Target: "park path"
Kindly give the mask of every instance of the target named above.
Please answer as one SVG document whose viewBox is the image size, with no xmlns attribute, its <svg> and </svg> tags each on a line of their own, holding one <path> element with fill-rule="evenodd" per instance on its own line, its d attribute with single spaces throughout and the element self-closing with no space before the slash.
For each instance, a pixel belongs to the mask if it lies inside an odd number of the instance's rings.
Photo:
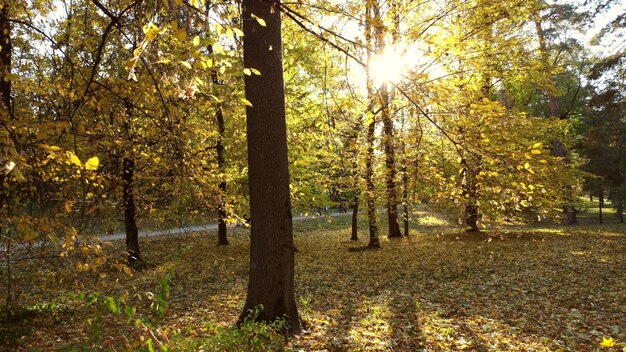
<svg viewBox="0 0 626 352">
<path fill-rule="evenodd" d="M 172 235 L 186 234 L 204 231 L 217 231 L 219 225 L 215 223 L 206 223 L 208 224 L 193 226 L 187 226 L 160 230 L 139 232 L 139 237 L 154 237 Z M 351 216 L 351 210 L 349 210 L 345 213 L 335 212 L 320 215 L 314 214 L 310 215 L 294 216 L 292 221 L 300 221 L 310 219 L 316 219 L 321 217 L 330 216 L 334 217 L 343 216 Z M 125 232 L 119 232 L 114 234 L 98 236 L 99 239 L 103 241 L 108 241 L 121 240 L 126 238 Z"/>
</svg>

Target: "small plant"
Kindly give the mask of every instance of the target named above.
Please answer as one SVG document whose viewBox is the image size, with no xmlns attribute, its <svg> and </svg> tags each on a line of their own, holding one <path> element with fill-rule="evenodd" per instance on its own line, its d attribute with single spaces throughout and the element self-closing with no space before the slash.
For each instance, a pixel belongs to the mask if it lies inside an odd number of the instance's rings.
<svg viewBox="0 0 626 352">
<path fill-rule="evenodd" d="M 229 328 L 223 328 L 211 324 L 207 327 L 207 331 L 210 337 L 203 339 L 187 342 L 181 346 L 174 345 L 175 350 L 196 350 L 233 352 L 246 351 L 253 351 L 257 352 L 268 351 L 280 351 L 284 350 L 285 338 L 282 333 L 288 330 L 288 324 L 286 320 L 282 319 L 269 323 L 256 321 L 263 307 L 259 307 L 253 310 L 250 310 L 248 315 L 237 327 Z"/>
</svg>

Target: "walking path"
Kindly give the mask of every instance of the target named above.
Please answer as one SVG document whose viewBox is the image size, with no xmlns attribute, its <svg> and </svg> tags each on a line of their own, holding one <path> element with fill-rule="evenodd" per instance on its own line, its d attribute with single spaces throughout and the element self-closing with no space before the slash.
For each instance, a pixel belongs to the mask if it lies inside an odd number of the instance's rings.
<svg viewBox="0 0 626 352">
<path fill-rule="evenodd" d="M 174 235 L 205 231 L 215 231 L 218 229 L 218 225 L 214 223 L 209 223 L 204 225 L 190 226 L 145 232 L 139 232 L 139 237 L 155 237 L 169 235 Z M 331 216 L 335 217 L 352 215 L 350 209 L 345 213 L 335 212 L 319 215 L 314 214 L 306 216 L 294 216 L 292 221 L 299 221 L 309 219 L 314 219 L 326 216 Z M 114 233 L 114 234 L 99 236 L 99 239 L 103 241 L 109 241 L 125 239 L 126 236 L 124 232 Z"/>
</svg>

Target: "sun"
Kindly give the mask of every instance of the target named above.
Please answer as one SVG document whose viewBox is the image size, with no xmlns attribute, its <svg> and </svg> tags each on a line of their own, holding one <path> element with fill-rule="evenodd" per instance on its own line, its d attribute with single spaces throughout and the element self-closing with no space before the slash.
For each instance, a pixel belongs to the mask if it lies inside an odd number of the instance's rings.
<svg viewBox="0 0 626 352">
<path fill-rule="evenodd" d="M 385 83 L 397 83 L 401 81 L 408 68 L 409 64 L 405 57 L 400 52 L 397 47 L 387 46 L 382 54 L 374 55 L 371 59 L 368 66 L 369 75 L 376 86 L 380 86 Z"/>
</svg>

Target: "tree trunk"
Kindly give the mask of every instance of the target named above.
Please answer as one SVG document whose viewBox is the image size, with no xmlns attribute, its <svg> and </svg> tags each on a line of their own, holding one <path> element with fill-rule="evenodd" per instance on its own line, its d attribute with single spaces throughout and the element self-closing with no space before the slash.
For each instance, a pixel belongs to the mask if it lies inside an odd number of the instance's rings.
<svg viewBox="0 0 626 352">
<path fill-rule="evenodd" d="M 359 199 L 360 195 L 359 182 L 360 175 L 359 168 L 359 161 L 358 133 L 362 130 L 363 124 L 362 115 L 359 115 L 354 130 L 351 134 L 349 140 L 349 146 L 351 149 L 353 182 L 352 187 L 353 196 L 352 203 L 352 212 L 351 241 L 358 241 L 358 223 Z"/>
<path fill-rule="evenodd" d="M 468 201 L 468 203 L 466 207 L 465 220 L 467 228 L 467 232 L 479 232 L 478 226 L 477 224 L 479 216 L 478 212 L 477 197 L 474 185 L 470 185 L 468 190 L 470 195 Z"/>
<path fill-rule="evenodd" d="M 285 317 L 291 333 L 299 333 L 302 328 L 296 304 L 294 278 L 294 248 L 290 194 L 282 54 L 280 9 L 275 8 L 279 4 L 260 0 L 243 0 L 244 62 L 244 67 L 259 69 L 260 75 L 245 76 L 245 94 L 253 107 L 246 107 L 248 152 L 251 232 L 249 281 L 245 306 L 239 320 L 240 323 L 249 315 L 249 311 L 262 306 L 262 310 L 256 318 L 262 321 L 272 321 Z M 262 26 L 254 17 L 263 19 L 266 26 Z"/>
<path fill-rule="evenodd" d="M 355 194 L 353 199 L 353 203 L 352 205 L 353 209 L 352 216 L 351 237 L 352 242 L 353 241 L 358 241 L 358 219 L 359 203 L 359 199 L 358 195 Z"/>
<path fill-rule="evenodd" d="M 372 83 L 368 70 L 366 70 L 366 77 L 368 96 L 368 113 L 370 115 L 367 121 L 366 141 L 367 145 L 365 165 L 366 198 L 370 240 L 369 238 L 368 248 L 380 248 L 380 243 L 378 235 L 378 230 L 376 212 L 376 205 L 375 188 L 373 180 L 373 168 L 375 128 L 375 115 L 373 111 L 373 100 L 374 100 Z M 373 23 L 372 14 L 374 0 L 366 0 L 366 19 L 365 40 L 367 45 L 371 44 Z M 371 60 L 371 55 L 368 50 L 367 56 L 368 66 Z"/>
<path fill-rule="evenodd" d="M 551 69 L 544 32 L 539 15 L 536 13 L 534 20 L 535 27 L 539 43 L 539 48 L 543 63 L 547 69 Z M 564 211 L 567 215 L 566 225 L 574 225 L 577 223 L 576 210 L 573 204 L 572 193 L 574 188 L 570 185 L 565 186 L 566 198 L 566 203 L 564 206 Z M 557 98 L 551 91 L 547 91 L 549 103 L 550 113 L 552 117 L 561 118 Z M 552 141 L 553 153 L 555 156 L 563 158 L 567 163 L 567 149 L 560 140 L 556 139 Z M 552 76 L 550 76 L 550 81 L 553 81 Z"/>
<path fill-rule="evenodd" d="M 403 236 L 408 237 L 409 235 L 409 206 L 408 191 L 409 183 L 408 170 L 406 164 L 402 167 L 403 187 L 403 206 L 404 204 L 403 212 L 404 232 Z"/>
<path fill-rule="evenodd" d="M 598 200 L 599 218 L 598 218 L 601 225 L 603 222 L 603 217 L 604 197 L 604 191 L 602 187 L 600 187 L 599 192 Z"/>
<path fill-rule="evenodd" d="M 227 245 L 229 244 L 227 236 L 226 215 L 227 184 L 225 178 L 225 149 L 224 145 L 225 131 L 225 123 L 221 107 L 219 104 L 216 108 L 216 117 L 218 128 L 218 136 L 216 144 L 216 149 L 218 168 L 220 174 L 218 210 L 218 245 Z M 212 74 L 214 84 L 218 84 L 217 74 L 214 70 Z"/>
<path fill-rule="evenodd" d="M 387 199 L 387 206 L 389 233 L 389 237 L 395 238 L 402 237 L 400 230 L 398 219 L 397 192 L 395 180 L 396 176 L 395 153 L 393 142 L 393 123 L 390 115 L 389 106 L 389 96 L 385 85 L 381 90 L 382 115 L 384 136 L 383 138 L 385 155 L 386 175 Z"/>
<path fill-rule="evenodd" d="M 12 60 L 11 26 L 9 20 L 9 6 L 5 3 L 3 8 L 0 11 L 0 87 L 1 103 L 11 119 L 13 118 L 13 109 L 11 95 L 11 80 L 6 78 L 11 74 Z"/>
<path fill-rule="evenodd" d="M 464 168 L 463 192 L 467 199 L 467 202 L 465 208 L 465 223 L 467 228 L 466 232 L 479 232 L 478 225 L 477 225 L 479 217 L 478 196 L 478 186 L 475 179 L 475 170 L 471 170 L 466 164 Z"/>
<path fill-rule="evenodd" d="M 138 236 L 138 229 L 136 223 L 136 208 L 134 200 L 134 173 L 135 163 L 134 158 L 132 156 L 124 156 L 122 163 L 122 179 L 123 183 L 122 194 L 122 201 L 124 212 L 124 219 L 126 239 L 126 245 L 128 256 L 128 261 L 133 262 L 141 260 Z"/>
<path fill-rule="evenodd" d="M 225 159 L 224 154 L 225 150 L 223 142 L 225 132 L 224 121 L 221 107 L 218 105 L 216 112 L 216 117 L 218 125 L 218 135 L 216 147 L 218 167 L 220 174 L 219 192 L 218 213 L 218 245 L 227 245 L 229 244 L 227 236 L 226 215 L 227 216 L 226 212 L 227 184 L 225 178 Z"/>
<path fill-rule="evenodd" d="M 376 209 L 375 188 L 373 180 L 373 150 L 375 127 L 375 120 L 372 115 L 372 119 L 367 128 L 367 146 L 365 175 L 366 183 L 367 214 L 368 214 L 369 231 L 370 237 L 368 247 L 375 248 L 379 248 L 380 244 L 378 235 L 378 231 Z"/>
<path fill-rule="evenodd" d="M 619 198 L 621 199 L 616 200 L 616 214 L 619 223 L 624 223 L 624 213 L 623 215 L 624 210 L 623 203 L 623 199 Z"/>
<path fill-rule="evenodd" d="M 225 135 L 225 122 L 221 105 L 219 102 L 216 106 L 216 110 L 215 114 L 218 130 L 218 135 L 216 143 L 216 157 L 220 176 L 217 216 L 218 214 L 218 246 L 229 244 L 227 236 L 226 215 L 227 183 L 225 177 L 226 166 L 225 163 L 225 147 L 224 143 Z M 216 86 L 220 85 L 217 70 L 213 69 L 211 72 L 212 85 Z M 211 1 L 207 1 L 207 18 L 209 18 L 209 9 L 211 5 Z M 209 54 L 213 53 L 212 45 L 208 45 L 207 48 Z"/>
</svg>

